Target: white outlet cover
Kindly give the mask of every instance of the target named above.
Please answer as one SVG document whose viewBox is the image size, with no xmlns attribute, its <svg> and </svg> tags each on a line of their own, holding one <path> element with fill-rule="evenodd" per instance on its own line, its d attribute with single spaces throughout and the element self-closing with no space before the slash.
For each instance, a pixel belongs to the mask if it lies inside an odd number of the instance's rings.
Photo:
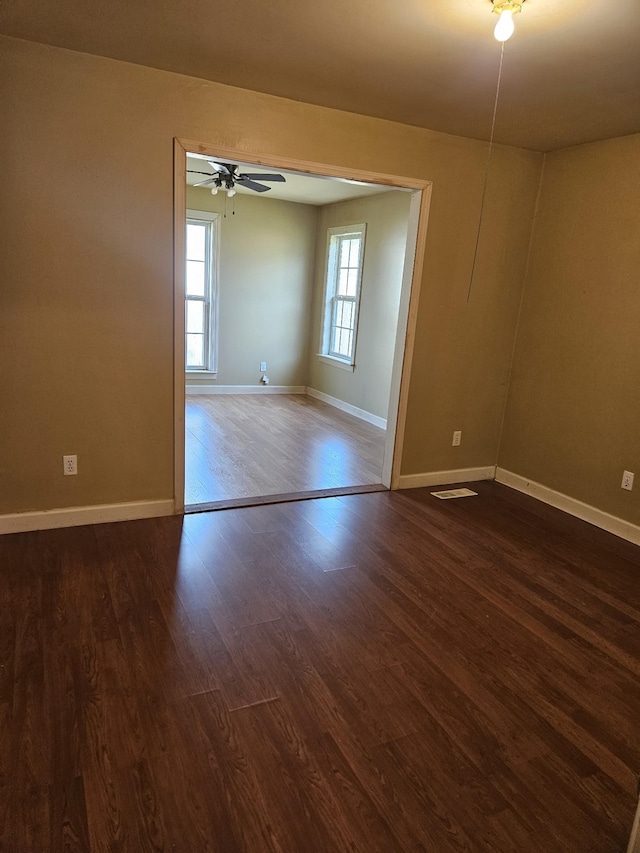
<svg viewBox="0 0 640 853">
<path fill-rule="evenodd" d="M 68 455 L 63 457 L 63 473 L 65 476 L 77 474 L 77 455 Z"/>
<path fill-rule="evenodd" d="M 634 477 L 634 472 L 624 471 L 623 474 L 621 486 L 622 488 L 630 491 L 633 489 Z"/>
</svg>

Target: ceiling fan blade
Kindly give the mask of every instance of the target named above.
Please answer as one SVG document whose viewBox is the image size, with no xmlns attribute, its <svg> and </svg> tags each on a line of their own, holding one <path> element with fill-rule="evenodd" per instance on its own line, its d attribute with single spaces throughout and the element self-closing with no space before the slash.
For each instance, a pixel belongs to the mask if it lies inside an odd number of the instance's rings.
<svg viewBox="0 0 640 853">
<path fill-rule="evenodd" d="M 207 161 L 212 168 L 218 173 L 223 176 L 229 176 L 233 173 L 229 169 L 227 165 L 215 162 L 216 161 Z"/>
<path fill-rule="evenodd" d="M 206 175 L 210 177 L 214 177 L 211 172 L 206 171 L 202 171 L 190 169 L 186 169 L 189 174 L 197 174 Z"/>
<path fill-rule="evenodd" d="M 212 177 L 208 179 L 194 184 L 193 185 L 194 187 L 198 187 L 207 186 L 215 183 L 217 179 L 216 177 Z"/>
<path fill-rule="evenodd" d="M 275 182 L 286 182 L 285 176 L 278 174 L 270 174 L 248 173 L 244 173 L 238 176 L 238 179 L 242 179 L 257 180 Z"/>
<path fill-rule="evenodd" d="M 244 176 L 238 178 L 236 182 L 239 186 L 244 187 L 262 193 L 270 190 L 272 188 L 250 180 L 245 180 Z"/>
</svg>

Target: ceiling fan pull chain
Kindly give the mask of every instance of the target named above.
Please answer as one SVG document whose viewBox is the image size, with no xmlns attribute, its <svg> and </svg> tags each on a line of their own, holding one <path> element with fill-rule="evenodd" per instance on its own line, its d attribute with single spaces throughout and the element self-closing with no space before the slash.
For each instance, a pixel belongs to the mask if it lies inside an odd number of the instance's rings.
<svg viewBox="0 0 640 853">
<path fill-rule="evenodd" d="M 501 44 L 499 67 L 493 110 L 491 127 L 488 151 L 485 168 L 479 218 L 474 251 L 467 296 L 467 304 L 470 300 L 472 287 L 474 280 L 477 259 L 484 211 L 489 169 L 491 162 L 494 139 L 494 135 L 498 105 L 503 65 L 504 51 L 504 40 Z"/>
</svg>

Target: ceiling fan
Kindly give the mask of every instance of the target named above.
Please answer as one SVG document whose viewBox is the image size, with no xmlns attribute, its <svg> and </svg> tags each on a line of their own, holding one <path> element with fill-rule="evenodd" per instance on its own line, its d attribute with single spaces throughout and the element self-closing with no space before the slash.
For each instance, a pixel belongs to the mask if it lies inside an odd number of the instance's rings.
<svg viewBox="0 0 640 853">
<path fill-rule="evenodd" d="M 229 196 L 235 195 L 237 185 L 261 193 L 266 192 L 272 188 L 257 181 L 286 182 L 285 176 L 278 174 L 248 173 L 240 174 L 238 165 L 227 163 L 219 163 L 208 159 L 208 164 L 213 168 L 213 173 L 194 170 L 187 170 L 192 174 L 208 175 L 207 179 L 194 184 L 195 187 L 211 186 L 213 195 L 220 189 L 226 190 Z"/>
</svg>

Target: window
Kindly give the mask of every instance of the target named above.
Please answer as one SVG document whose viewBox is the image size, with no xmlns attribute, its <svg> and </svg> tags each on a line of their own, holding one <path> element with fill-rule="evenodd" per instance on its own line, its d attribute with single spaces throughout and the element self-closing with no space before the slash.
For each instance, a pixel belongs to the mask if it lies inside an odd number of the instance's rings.
<svg viewBox="0 0 640 853">
<path fill-rule="evenodd" d="M 366 224 L 360 224 L 341 228 L 330 228 L 328 232 L 328 251 L 326 273 L 325 306 L 321 357 L 327 358 L 339 364 L 353 368 L 355 360 L 355 354 Z"/>
<path fill-rule="evenodd" d="M 204 212 L 188 211 L 186 226 L 185 318 L 186 326 L 185 350 L 186 354 L 186 370 L 215 373 L 217 369 L 217 278 L 216 270 L 217 241 L 217 214 L 208 214 Z"/>
</svg>

